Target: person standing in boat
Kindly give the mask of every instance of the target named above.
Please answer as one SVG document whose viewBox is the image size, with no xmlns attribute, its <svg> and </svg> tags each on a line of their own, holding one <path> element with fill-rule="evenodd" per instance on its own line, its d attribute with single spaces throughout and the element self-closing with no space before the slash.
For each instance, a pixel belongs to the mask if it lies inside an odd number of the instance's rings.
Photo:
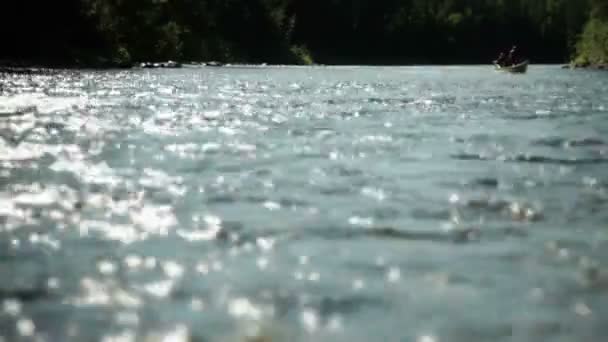
<svg viewBox="0 0 608 342">
<path fill-rule="evenodd" d="M 515 65 L 518 63 L 518 59 L 519 59 L 517 52 L 517 46 L 514 45 L 510 51 L 506 59 L 506 65 L 510 66 Z"/>
</svg>

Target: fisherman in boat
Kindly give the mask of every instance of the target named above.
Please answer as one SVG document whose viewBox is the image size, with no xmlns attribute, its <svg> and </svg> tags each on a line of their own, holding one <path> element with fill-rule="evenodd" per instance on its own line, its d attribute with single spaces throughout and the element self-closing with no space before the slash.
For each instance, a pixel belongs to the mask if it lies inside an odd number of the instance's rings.
<svg viewBox="0 0 608 342">
<path fill-rule="evenodd" d="M 494 62 L 496 65 L 501 66 L 501 67 L 505 65 L 506 57 L 507 57 L 505 53 L 501 51 L 498 57 Z"/>
<path fill-rule="evenodd" d="M 505 65 L 509 66 L 516 65 L 518 62 L 519 56 L 518 58 L 517 51 L 517 46 L 514 45 L 508 54 L 507 58 L 506 56 L 506 61 Z"/>
<path fill-rule="evenodd" d="M 523 58 L 520 54 L 517 46 L 513 46 L 507 54 L 501 53 L 498 59 L 494 63 L 496 69 L 499 70 L 511 73 L 524 73 L 528 70 L 529 61 Z"/>
</svg>

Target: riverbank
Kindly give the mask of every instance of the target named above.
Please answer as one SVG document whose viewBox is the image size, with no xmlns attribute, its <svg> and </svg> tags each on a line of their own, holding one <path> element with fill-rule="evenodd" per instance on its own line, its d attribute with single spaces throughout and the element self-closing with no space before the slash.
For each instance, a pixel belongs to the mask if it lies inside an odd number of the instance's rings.
<svg viewBox="0 0 608 342">
<path fill-rule="evenodd" d="M 144 62 L 127 65 L 105 64 L 95 64 L 91 65 L 85 64 L 61 64 L 19 63 L 0 61 L 0 74 L 54 74 L 61 71 L 70 70 L 76 71 L 81 70 L 113 70 L 152 69 L 176 69 L 184 67 L 208 67 L 212 68 L 225 67 L 235 67 L 239 68 L 246 67 L 258 68 L 273 67 L 312 66 L 319 67 L 349 67 L 354 66 L 361 67 L 365 66 L 374 67 L 416 67 L 473 66 L 486 65 L 491 66 L 491 63 L 463 63 L 443 64 L 421 63 L 385 64 L 320 64 L 314 63 L 305 65 L 295 64 L 242 63 L 226 63 L 215 61 L 188 61 Z M 582 63 L 574 61 L 567 64 L 555 63 L 534 63 L 537 65 L 554 65 L 563 69 L 582 70 L 608 70 L 608 63 Z"/>
<path fill-rule="evenodd" d="M 0 61 L 0 72 L 12 72 L 17 73 L 38 72 L 42 71 L 74 69 L 128 69 L 134 67 L 134 65 L 130 63 L 118 63 L 106 61 L 101 59 L 94 61 L 85 61 L 85 62 L 77 60 L 67 61 L 37 60 L 24 60 L 4 59 Z"/>
<path fill-rule="evenodd" d="M 608 70 L 608 63 L 582 63 L 572 62 L 571 64 L 564 66 L 564 68 L 569 69 L 574 69 L 593 70 Z"/>
</svg>

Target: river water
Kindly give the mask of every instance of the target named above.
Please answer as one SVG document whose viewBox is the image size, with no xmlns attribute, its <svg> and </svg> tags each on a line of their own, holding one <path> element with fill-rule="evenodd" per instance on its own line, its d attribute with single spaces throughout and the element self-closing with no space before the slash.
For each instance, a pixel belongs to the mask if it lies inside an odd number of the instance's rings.
<svg viewBox="0 0 608 342">
<path fill-rule="evenodd" d="M 246 67 L 116 71 L 61 71 L 47 75 L 0 75 L 0 340 L 211 341 L 601 341 L 608 333 L 608 74 L 533 65 L 526 75 L 500 74 L 485 66 L 457 67 Z"/>
</svg>

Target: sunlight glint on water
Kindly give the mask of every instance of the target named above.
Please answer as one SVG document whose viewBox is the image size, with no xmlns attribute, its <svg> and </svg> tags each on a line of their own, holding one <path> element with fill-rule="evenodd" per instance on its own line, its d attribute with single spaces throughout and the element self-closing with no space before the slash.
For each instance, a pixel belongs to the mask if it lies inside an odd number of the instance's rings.
<svg viewBox="0 0 608 342">
<path fill-rule="evenodd" d="M 232 341 L 292 340 L 305 341 L 541 341 L 601 340 L 607 334 L 608 300 L 608 80 L 603 73 L 566 71 L 547 66 L 532 66 L 526 75 L 495 74 L 490 67 L 341 67 L 193 68 L 157 70 L 59 72 L 46 75 L 2 75 L 0 86 L 0 338 L 13 339 L 128 341 L 149 339 Z"/>
</svg>

